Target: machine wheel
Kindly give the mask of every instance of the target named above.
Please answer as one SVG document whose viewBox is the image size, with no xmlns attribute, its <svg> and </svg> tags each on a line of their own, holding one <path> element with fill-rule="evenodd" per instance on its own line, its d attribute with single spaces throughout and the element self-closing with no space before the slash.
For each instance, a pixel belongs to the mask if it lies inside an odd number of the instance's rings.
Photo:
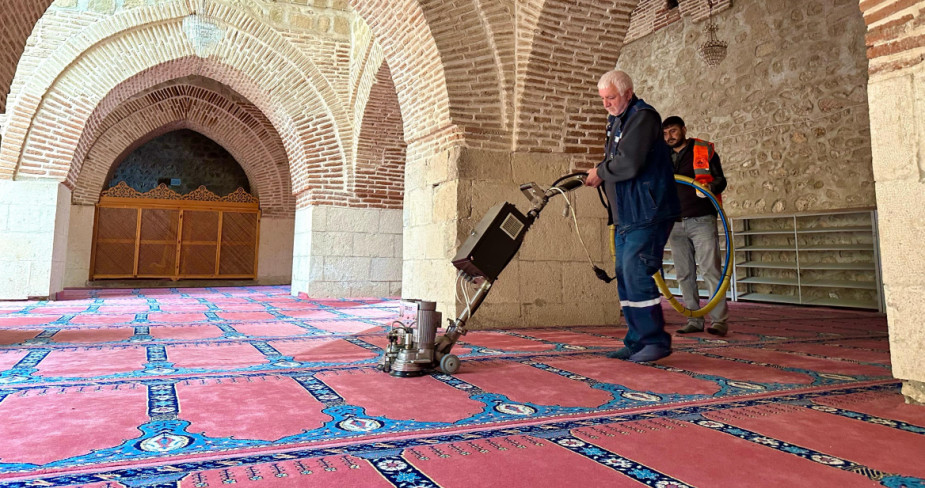
<svg viewBox="0 0 925 488">
<path fill-rule="evenodd" d="M 446 354 L 440 361 L 440 368 L 444 373 L 449 374 L 453 374 L 457 372 L 460 365 L 460 361 L 458 357 L 452 354 Z"/>
</svg>

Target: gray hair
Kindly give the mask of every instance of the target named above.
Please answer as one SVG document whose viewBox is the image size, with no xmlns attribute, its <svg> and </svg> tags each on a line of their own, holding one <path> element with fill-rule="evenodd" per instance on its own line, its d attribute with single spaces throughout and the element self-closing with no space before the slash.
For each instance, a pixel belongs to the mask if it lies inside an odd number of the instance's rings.
<svg viewBox="0 0 925 488">
<path fill-rule="evenodd" d="M 629 92 L 633 92 L 633 82 L 629 75 L 620 70 L 612 70 L 602 75 L 598 83 L 598 89 L 601 90 L 612 86 L 616 88 L 621 95 L 624 95 Z"/>
</svg>

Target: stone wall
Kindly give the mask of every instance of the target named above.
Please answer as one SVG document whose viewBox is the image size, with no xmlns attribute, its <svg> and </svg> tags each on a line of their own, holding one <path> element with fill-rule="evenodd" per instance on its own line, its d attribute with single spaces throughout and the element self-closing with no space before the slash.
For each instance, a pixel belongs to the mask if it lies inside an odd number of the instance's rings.
<svg viewBox="0 0 925 488">
<path fill-rule="evenodd" d="M 383 297 L 400 295 L 402 278 L 402 211 L 392 209 L 363 209 L 340 207 L 316 206 L 302 208 L 296 211 L 292 271 L 292 295 L 304 293 L 312 297 Z"/>
<path fill-rule="evenodd" d="M 500 274 L 485 302 L 469 324 L 470 328 L 514 328 L 559 325 L 615 324 L 621 319 L 615 282 L 607 284 L 597 279 L 588 260 L 613 274 L 613 263 L 607 242 L 606 213 L 595 190 L 583 186 L 568 194 L 579 227 L 578 232 L 561 195 L 554 196 L 525 236 L 522 246 L 511 262 Z M 432 236 L 425 252 L 436 253 L 445 245 L 452 256 L 492 207 L 503 202 L 513 203 L 524 214 L 532 207 L 519 188 L 522 183 L 533 182 L 546 189 L 558 178 L 569 173 L 569 157 L 561 154 L 505 153 L 467 149 L 458 158 L 459 180 L 449 187 L 457 192 L 457 206 L 446 210 L 454 211 L 459 218 L 453 231 Z M 462 311 L 465 302 L 459 302 L 453 310 L 454 315 Z M 435 207 L 439 200 L 435 188 Z"/>
<path fill-rule="evenodd" d="M 870 60 L 870 80 L 868 91 L 871 102 L 870 119 L 874 174 L 876 181 L 880 239 L 883 244 L 881 257 L 885 300 L 890 333 L 891 362 L 894 376 L 904 381 L 902 391 L 908 402 L 925 404 L 925 368 L 921 359 L 925 353 L 925 330 L 921 323 L 925 310 L 925 303 L 921 298 L 925 290 L 922 279 L 925 269 L 925 258 L 917 251 L 925 240 L 925 155 L 922 150 L 925 145 L 925 28 L 925 6 L 920 2 L 889 0 L 881 2 L 862 2 L 861 6 L 868 29 L 868 56 Z"/>
<path fill-rule="evenodd" d="M 55 294 L 62 289 L 65 271 L 66 248 L 68 236 L 70 191 L 60 183 L 49 181 L 29 181 L 25 182 L 0 180 L 0 261 L 0 269 L 5 270 L 0 276 L 0 299 L 54 299 Z"/>
<path fill-rule="evenodd" d="M 863 34 L 865 26 L 856 2 L 841 0 L 835 2 L 788 0 L 777 2 L 735 2 L 732 7 L 714 15 L 719 29 L 716 36 L 729 43 L 727 58 L 717 67 L 707 67 L 698 56 L 697 47 L 705 41 L 704 22 L 695 22 L 693 16 L 681 15 L 681 20 L 625 45 L 617 65 L 634 77 L 637 94 L 656 107 L 664 117 L 677 114 L 685 120 L 689 135 L 714 141 L 730 185 L 724 194 L 724 207 L 730 216 L 802 212 L 875 206 L 867 96 L 867 64 Z"/>
<path fill-rule="evenodd" d="M 164 179 L 178 180 L 178 184 L 166 183 L 170 188 L 180 194 L 187 194 L 202 185 L 221 197 L 241 188 L 250 193 L 250 185 L 242 168 L 224 148 L 202 135 L 190 130 L 180 130 L 165 134 L 139 147 L 123 160 L 116 169 L 109 183 L 109 188 L 123 181 L 136 190 L 143 192 L 153 189 Z"/>
</svg>

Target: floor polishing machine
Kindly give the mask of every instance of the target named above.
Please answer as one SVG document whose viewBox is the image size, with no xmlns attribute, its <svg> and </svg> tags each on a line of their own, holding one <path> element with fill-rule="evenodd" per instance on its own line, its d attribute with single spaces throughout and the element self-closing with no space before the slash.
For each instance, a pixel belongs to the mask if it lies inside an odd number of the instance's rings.
<svg viewBox="0 0 925 488">
<path fill-rule="evenodd" d="M 485 299 L 493 283 L 519 250 L 525 235 L 552 197 L 577 189 L 585 184 L 586 173 L 575 173 L 558 178 L 546 191 L 533 182 L 521 185 L 520 190 L 530 201 L 532 208 L 524 215 L 513 204 L 505 202 L 492 207 L 473 230 L 451 262 L 457 269 L 457 282 L 464 280 L 478 287 L 470 298 L 463 285 L 466 306 L 455 320 L 450 320 L 443 336 L 436 337 L 442 318 L 441 312 L 436 311 L 436 302 L 410 299 L 400 301 L 399 318 L 392 322 L 388 335 L 388 344 L 377 368 L 394 376 L 404 377 L 425 375 L 435 368 L 450 375 L 459 370 L 460 359 L 449 352 L 459 338 L 467 333 L 466 324 Z M 574 219 L 574 210 L 567 206 L 571 211 Z"/>
</svg>

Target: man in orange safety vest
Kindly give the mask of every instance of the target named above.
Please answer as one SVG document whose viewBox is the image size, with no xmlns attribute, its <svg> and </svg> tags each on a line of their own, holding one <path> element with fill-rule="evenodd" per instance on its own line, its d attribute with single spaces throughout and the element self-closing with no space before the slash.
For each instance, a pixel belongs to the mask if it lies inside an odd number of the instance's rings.
<svg viewBox="0 0 925 488">
<path fill-rule="evenodd" d="M 701 192 L 689 186 L 678 183 L 677 187 L 681 206 L 681 215 L 674 226 L 669 238 L 671 256 L 685 306 L 693 311 L 701 308 L 697 281 L 698 266 L 710 295 L 716 290 L 722 278 L 721 258 L 716 221 L 718 213 L 713 203 Z M 712 192 L 721 204 L 721 194 L 727 186 L 718 155 L 713 144 L 707 141 L 687 137 L 685 123 L 680 117 L 673 116 L 665 119 L 662 124 L 665 141 L 672 149 L 672 159 L 674 166 L 674 173 L 692 178 Z M 705 331 L 715 335 L 724 336 L 728 333 L 728 309 L 724 296 L 710 312 L 711 324 Z M 676 331 L 681 334 L 703 332 L 705 324 L 704 317 L 691 317 L 685 326 Z"/>
</svg>

